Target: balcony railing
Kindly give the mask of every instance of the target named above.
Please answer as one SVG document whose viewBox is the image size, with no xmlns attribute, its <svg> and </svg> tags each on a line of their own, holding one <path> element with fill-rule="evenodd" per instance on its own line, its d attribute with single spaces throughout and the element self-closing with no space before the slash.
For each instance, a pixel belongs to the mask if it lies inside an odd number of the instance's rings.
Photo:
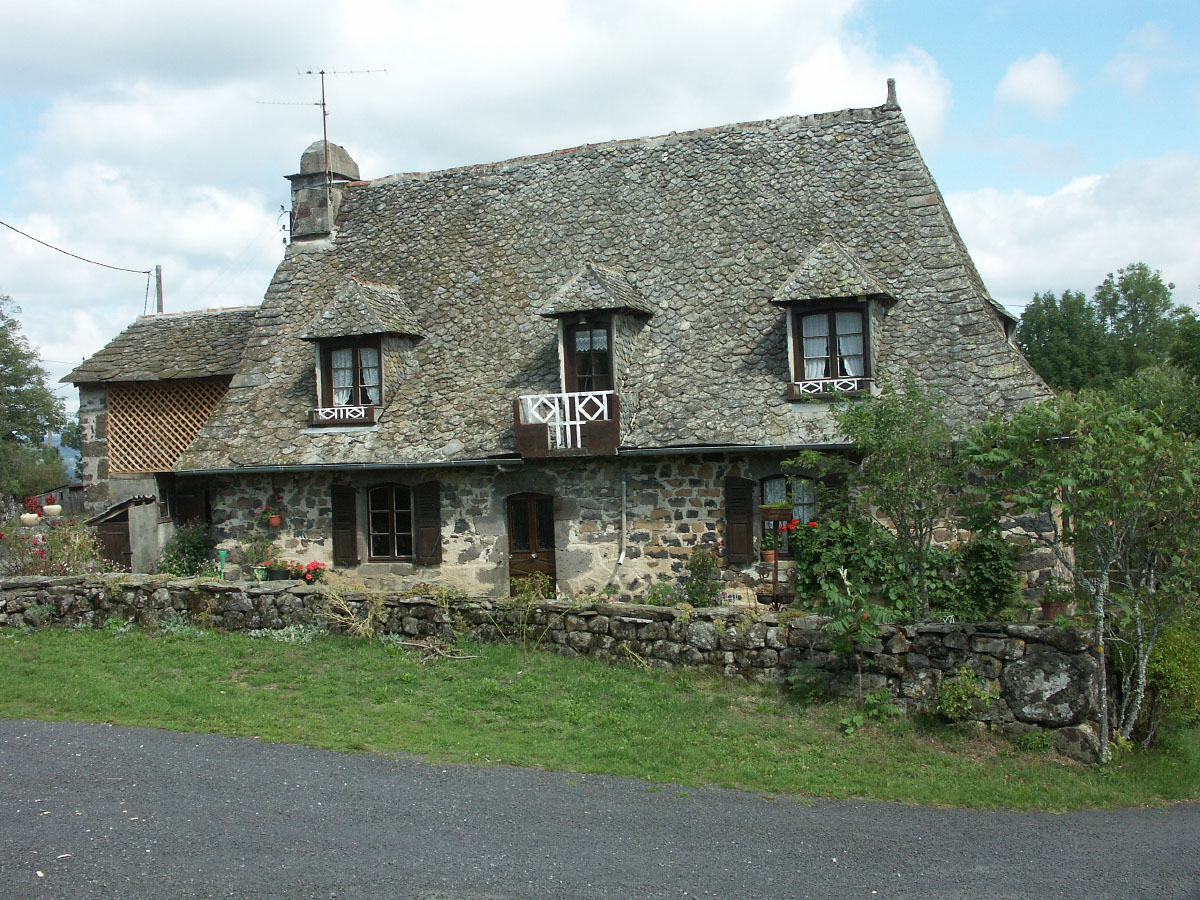
<svg viewBox="0 0 1200 900">
<path fill-rule="evenodd" d="M 309 419 L 310 426 L 361 425 L 373 425 L 375 421 L 375 407 L 371 405 L 365 406 L 344 406 L 318 407 L 310 410 Z"/>
<path fill-rule="evenodd" d="M 563 454 L 615 454 L 619 441 L 619 400 L 614 391 L 541 394 L 519 396 L 514 402 L 514 428 L 518 452 L 523 456 L 534 457 Z"/>
<path fill-rule="evenodd" d="M 792 383 L 788 385 L 788 395 L 790 399 L 799 399 L 805 397 L 828 395 L 849 394 L 864 392 L 869 392 L 874 382 L 872 378 L 866 377 L 841 377 L 833 378 L 805 380 Z"/>
</svg>

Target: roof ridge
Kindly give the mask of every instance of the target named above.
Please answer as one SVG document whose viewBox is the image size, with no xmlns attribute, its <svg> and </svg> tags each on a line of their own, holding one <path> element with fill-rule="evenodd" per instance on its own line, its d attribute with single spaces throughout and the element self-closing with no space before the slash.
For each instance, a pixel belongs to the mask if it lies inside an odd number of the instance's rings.
<svg viewBox="0 0 1200 900">
<path fill-rule="evenodd" d="M 241 311 L 254 310 L 260 308 L 261 304 L 255 304 L 230 307 L 210 307 L 205 309 L 143 314 L 138 316 L 135 322 L 198 315 L 218 314 Z"/>
<path fill-rule="evenodd" d="M 392 183 L 400 179 L 413 179 L 475 171 L 485 171 L 532 163 L 547 159 L 566 157 L 590 151 L 650 144 L 670 139 L 683 139 L 756 127 L 767 127 L 794 123 L 817 124 L 819 120 L 843 117 L 857 113 L 883 114 L 887 116 L 902 115 L 900 107 L 887 103 L 873 107 L 854 107 L 817 113 L 800 114 L 697 128 L 679 132 L 673 131 L 662 134 L 581 144 L 577 146 L 518 156 L 489 162 L 469 164 L 437 170 L 402 172 L 348 183 L 355 186 L 365 185 L 370 186 Z"/>
</svg>

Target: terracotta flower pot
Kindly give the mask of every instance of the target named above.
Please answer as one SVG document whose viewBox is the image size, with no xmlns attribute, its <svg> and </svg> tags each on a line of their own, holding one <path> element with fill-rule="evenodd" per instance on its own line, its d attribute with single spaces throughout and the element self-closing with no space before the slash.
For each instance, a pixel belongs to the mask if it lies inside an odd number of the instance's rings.
<svg viewBox="0 0 1200 900">
<path fill-rule="evenodd" d="M 62 507 L 60 504 L 50 504 L 43 507 L 43 511 L 44 515 L 54 517 L 61 515 Z"/>
<path fill-rule="evenodd" d="M 761 551 L 761 561 L 765 563 L 775 563 L 777 551 L 772 549 L 773 550 L 765 550 Z"/>
<path fill-rule="evenodd" d="M 21 514 L 19 518 L 22 526 L 31 527 L 37 525 L 41 518 L 37 513 L 27 512 Z"/>
<path fill-rule="evenodd" d="M 271 515 L 268 519 L 268 525 L 271 527 L 278 527 L 282 524 L 282 519 L 281 515 Z"/>
</svg>

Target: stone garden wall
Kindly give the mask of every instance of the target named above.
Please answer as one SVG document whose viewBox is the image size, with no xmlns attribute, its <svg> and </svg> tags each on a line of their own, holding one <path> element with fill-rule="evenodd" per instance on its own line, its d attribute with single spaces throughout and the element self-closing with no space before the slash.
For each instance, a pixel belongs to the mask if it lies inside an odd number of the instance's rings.
<svg viewBox="0 0 1200 900">
<path fill-rule="evenodd" d="M 740 607 L 689 610 L 606 602 L 581 605 L 555 601 L 529 606 L 486 600 L 450 600 L 390 593 L 374 595 L 382 599 L 381 632 L 452 642 L 462 632 L 477 640 L 513 639 L 566 655 L 623 661 L 660 669 L 676 667 L 764 682 L 781 682 L 799 670 L 829 681 L 834 693 L 853 694 L 859 686 L 858 665 L 835 652 L 819 618 Z M 991 696 L 974 702 L 974 720 L 1008 733 L 1051 729 L 1056 748 L 1083 760 L 1095 757 L 1096 664 L 1089 650 L 1093 637 L 1087 630 L 1028 624 L 957 624 L 925 623 L 881 627 L 879 638 L 862 650 L 862 692 L 885 688 L 907 708 L 932 704 L 943 682 L 968 678 Z M 107 576 L 90 578 L 13 578 L 0 581 L 0 628 L 102 622 L 111 617 L 134 618 L 147 624 L 173 612 L 202 618 L 218 628 L 236 631 L 320 622 L 323 589 L 298 582 L 237 582 L 178 580 L 138 576 Z M 340 595 L 357 611 L 365 611 L 369 597 L 361 592 Z"/>
</svg>

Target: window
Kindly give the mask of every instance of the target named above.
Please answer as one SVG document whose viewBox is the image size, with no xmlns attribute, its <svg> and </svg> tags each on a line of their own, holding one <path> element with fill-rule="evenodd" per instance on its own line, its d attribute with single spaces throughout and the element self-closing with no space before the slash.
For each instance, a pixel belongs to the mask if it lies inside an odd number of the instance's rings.
<svg viewBox="0 0 1200 900">
<path fill-rule="evenodd" d="M 861 304 L 850 308 L 845 307 L 815 312 L 796 312 L 795 331 L 795 378 L 797 382 L 807 382 L 838 379 L 849 380 L 869 377 L 865 326 L 866 318 Z M 850 386 L 833 388 L 837 390 L 855 390 L 860 387 L 856 381 Z"/>
<path fill-rule="evenodd" d="M 778 476 L 762 480 L 760 506 L 785 506 L 788 521 L 794 519 L 806 524 L 814 519 L 816 512 L 816 483 L 808 479 L 784 476 Z M 778 535 L 780 521 L 772 519 L 764 514 L 762 524 L 762 535 L 764 539 L 769 533 Z M 792 558 L 792 552 L 787 542 L 788 536 L 785 532 L 776 547 L 778 556 L 785 559 Z"/>
<path fill-rule="evenodd" d="M 441 484 L 434 479 L 411 487 L 400 485 L 381 485 L 370 488 L 367 493 L 368 510 L 367 539 L 370 561 L 404 560 L 419 565 L 435 565 L 441 563 Z M 343 521 L 349 523 L 354 515 L 352 488 L 343 493 L 341 505 L 345 511 Z M 343 552 L 348 558 L 351 552 L 348 546 Z"/>
<path fill-rule="evenodd" d="M 613 389 L 610 330 L 608 322 L 581 322 L 565 326 L 564 331 L 565 346 L 564 355 L 566 382 L 564 386 L 566 392 L 588 392 L 609 391 Z"/>
<path fill-rule="evenodd" d="M 324 352 L 322 403 L 325 407 L 362 406 L 378 406 L 382 403 L 380 352 L 378 344 L 326 348 Z"/>
<path fill-rule="evenodd" d="M 389 485 L 372 488 L 369 492 L 369 546 L 371 559 L 413 559 L 413 536 L 412 495 L 409 487 Z"/>
</svg>

